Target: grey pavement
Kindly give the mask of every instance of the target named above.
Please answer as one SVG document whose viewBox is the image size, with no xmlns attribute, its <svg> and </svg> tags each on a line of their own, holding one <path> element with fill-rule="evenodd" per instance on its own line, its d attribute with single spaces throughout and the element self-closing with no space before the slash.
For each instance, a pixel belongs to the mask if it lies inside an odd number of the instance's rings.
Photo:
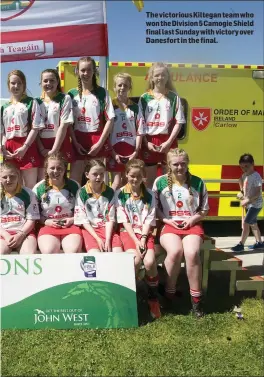
<svg viewBox="0 0 264 377">
<path fill-rule="evenodd" d="M 245 252 L 235 253 L 233 252 L 234 255 L 243 261 L 243 267 L 249 268 L 258 275 L 264 275 L 264 249 L 256 250 L 251 250 L 246 247 L 255 243 L 255 237 L 248 237 L 245 246 Z M 240 240 L 240 237 L 213 237 L 216 242 L 216 247 L 223 250 L 228 253 L 232 253 L 231 247 L 235 246 Z"/>
</svg>

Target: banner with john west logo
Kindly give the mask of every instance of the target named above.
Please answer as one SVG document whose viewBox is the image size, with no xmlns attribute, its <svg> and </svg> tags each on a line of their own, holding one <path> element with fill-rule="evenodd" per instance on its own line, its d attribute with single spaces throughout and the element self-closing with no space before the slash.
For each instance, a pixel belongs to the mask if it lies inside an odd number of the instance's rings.
<svg viewBox="0 0 264 377">
<path fill-rule="evenodd" d="M 1 329 L 42 329 L 46 328 L 61 329 L 107 328 L 126 328 L 138 326 L 136 291 L 134 272 L 134 256 L 126 253 L 99 253 L 91 254 L 23 255 L 2 255 L 0 259 L 1 291 Z"/>
<path fill-rule="evenodd" d="M 72 1 L 18 0 L 2 0 L 1 5 L 1 56 L 2 62 L 29 60 L 64 57 L 89 56 L 107 56 L 108 52 L 107 31 L 106 27 L 105 6 L 104 1 Z"/>
</svg>

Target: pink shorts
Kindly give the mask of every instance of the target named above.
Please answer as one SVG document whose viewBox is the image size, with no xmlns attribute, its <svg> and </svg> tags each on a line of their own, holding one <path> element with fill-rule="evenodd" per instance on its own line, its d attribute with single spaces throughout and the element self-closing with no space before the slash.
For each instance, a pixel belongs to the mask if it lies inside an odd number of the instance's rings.
<svg viewBox="0 0 264 377">
<path fill-rule="evenodd" d="M 76 130 L 75 133 L 78 144 L 79 143 L 86 149 L 88 154 L 91 147 L 98 142 L 102 134 L 102 132 L 83 132 Z M 87 155 L 80 155 L 75 149 L 76 160 L 83 160 L 92 158 L 109 157 L 110 155 L 111 148 L 110 144 L 109 139 L 107 139 L 104 144 L 100 151 L 99 151 L 97 155 L 92 157 Z"/>
<path fill-rule="evenodd" d="M 56 237 L 61 237 L 61 239 L 70 234 L 77 234 L 81 236 L 82 238 L 82 233 L 80 228 L 79 227 L 75 225 L 71 225 L 70 227 L 66 228 L 56 228 L 44 225 L 44 226 L 41 227 L 38 234 L 38 239 L 40 236 L 47 235 L 52 235 Z"/>
<path fill-rule="evenodd" d="M 31 236 L 35 238 L 36 238 L 36 234 L 35 234 L 34 230 L 33 230 L 29 232 L 26 237 Z M 10 230 L 6 230 L 10 235 L 14 235 L 20 232 Z M 4 239 L 4 237 L 0 236 L 0 239 Z"/>
<path fill-rule="evenodd" d="M 142 145 L 141 152 L 141 157 L 143 161 L 147 164 L 150 164 L 154 165 L 158 163 L 159 162 L 166 163 L 166 154 L 164 153 L 155 152 L 149 151 L 145 145 Z M 158 135 L 145 135 L 147 136 L 147 140 L 157 146 L 159 146 L 166 141 L 167 141 L 170 136 L 169 134 L 162 134 Z M 172 144 L 170 148 L 177 148 L 177 139 L 175 139 Z"/>
<path fill-rule="evenodd" d="M 107 163 L 107 170 L 111 172 L 124 172 L 125 170 L 126 163 L 128 162 L 128 158 L 125 157 L 130 155 L 135 151 L 135 147 L 127 143 L 123 142 L 119 142 L 113 146 L 114 151 L 121 156 L 124 156 L 123 162 L 122 164 L 118 164 L 114 158 L 110 157 Z"/>
<path fill-rule="evenodd" d="M 69 132 L 67 129 L 67 133 L 63 142 L 61 146 L 60 151 L 64 156 L 69 163 L 71 163 L 75 161 L 75 155 L 72 143 L 71 144 Z M 41 141 L 45 149 L 51 150 L 54 144 L 55 138 L 41 138 Z M 43 167 L 45 158 L 41 155 L 40 157 L 41 163 L 41 167 Z"/>
<path fill-rule="evenodd" d="M 123 231 L 120 232 L 120 237 L 122 242 L 124 251 L 126 251 L 130 249 L 136 249 L 136 246 L 134 241 L 127 232 Z M 147 250 L 154 250 L 154 238 L 152 234 L 149 234 L 147 240 L 146 247 L 147 245 Z M 140 240 L 141 236 L 140 234 L 136 233 L 136 237 Z"/>
<path fill-rule="evenodd" d="M 92 249 L 98 249 L 98 245 L 96 240 L 87 230 L 83 229 L 82 228 L 82 233 L 84 241 L 86 251 L 88 252 Z M 111 244 L 112 248 L 118 247 L 122 248 L 122 244 L 119 235 L 113 231 L 111 239 Z M 102 228 L 94 228 L 95 231 L 98 236 L 105 242 L 106 239 L 105 234 L 105 227 L 100 227 Z"/>
<path fill-rule="evenodd" d="M 188 229 L 177 229 L 170 225 L 166 224 L 164 226 L 161 231 L 160 237 L 161 236 L 165 234 L 173 234 L 181 236 L 190 235 L 197 235 L 203 238 L 204 238 L 204 230 L 201 224 L 197 223 L 192 227 Z M 179 223 L 181 223 L 180 220 Z"/>
<path fill-rule="evenodd" d="M 8 162 L 12 162 L 15 166 L 21 170 L 25 170 L 38 167 L 40 166 L 40 156 L 38 152 L 37 147 L 36 141 L 34 141 L 30 147 L 28 149 L 25 155 L 22 159 L 20 158 L 15 158 L 11 160 L 8 160 Z M 13 153 L 19 148 L 23 146 L 27 138 L 28 137 L 14 137 L 13 139 L 7 140 L 5 144 L 6 150 L 12 153 Z"/>
</svg>

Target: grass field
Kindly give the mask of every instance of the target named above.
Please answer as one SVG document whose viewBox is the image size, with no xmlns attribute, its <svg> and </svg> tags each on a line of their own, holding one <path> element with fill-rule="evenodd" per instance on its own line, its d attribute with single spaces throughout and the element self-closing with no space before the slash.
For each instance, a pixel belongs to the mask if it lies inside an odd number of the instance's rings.
<svg viewBox="0 0 264 377">
<path fill-rule="evenodd" d="M 208 298 L 207 315 L 199 321 L 189 313 L 190 305 L 187 291 L 175 304 L 174 313 L 165 312 L 161 319 L 154 322 L 148 322 L 143 300 L 139 304 L 139 316 L 141 327 L 134 329 L 100 330 L 45 330 L 29 331 L 9 330 L 2 331 L 2 376 L 263 376 L 264 372 L 263 358 L 264 354 L 264 310 L 263 300 L 248 298 L 241 300 L 241 304 L 244 320 L 239 320 L 232 311 L 232 307 L 239 302 L 227 296 L 227 289 L 223 290 L 223 285 L 216 282 Z"/>
</svg>

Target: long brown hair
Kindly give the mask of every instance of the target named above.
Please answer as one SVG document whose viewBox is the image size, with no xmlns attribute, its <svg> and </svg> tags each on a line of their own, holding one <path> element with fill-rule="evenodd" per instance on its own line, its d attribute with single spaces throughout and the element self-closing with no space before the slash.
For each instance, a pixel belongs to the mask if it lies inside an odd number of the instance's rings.
<svg viewBox="0 0 264 377">
<path fill-rule="evenodd" d="M 140 169 L 144 178 L 146 178 L 146 169 L 144 161 L 143 161 L 139 159 L 132 159 L 127 162 L 125 170 L 125 172 L 127 175 L 132 168 Z M 140 186 L 143 194 L 143 195 L 144 197 L 147 191 L 144 181 L 143 180 Z"/>
<path fill-rule="evenodd" d="M 79 75 L 79 71 L 80 63 L 84 62 L 88 62 L 92 63 L 93 73 L 92 82 L 93 90 L 96 90 L 98 86 L 97 81 L 97 69 L 96 65 L 95 60 L 90 57 L 81 57 L 77 63 L 76 69 L 76 73 L 78 76 L 78 89 L 80 100 L 82 97 L 82 93 L 83 89 L 82 86 L 82 82 Z"/>
<path fill-rule="evenodd" d="M 98 166 L 104 168 L 106 171 L 106 167 L 104 163 L 99 159 L 92 159 L 88 160 L 85 166 L 84 172 L 86 173 L 90 173 L 89 172 L 93 167 Z"/>
<path fill-rule="evenodd" d="M 58 83 L 57 86 L 56 90 L 59 92 L 62 92 L 61 83 L 59 75 L 57 70 L 55 69 L 46 69 L 41 72 L 41 84 L 42 82 L 43 74 L 46 73 L 52 73 L 55 77 Z M 45 96 L 44 95 L 44 92 L 42 91 L 41 97 Z"/>
<path fill-rule="evenodd" d="M 27 87 L 26 81 L 26 77 L 24 73 L 20 70 L 13 70 L 8 73 L 7 82 L 8 89 L 9 89 L 10 81 L 10 77 L 13 75 L 15 75 L 19 77 L 22 82 L 23 86 L 23 95 L 27 95 L 26 89 Z"/>
<path fill-rule="evenodd" d="M 173 174 L 171 169 L 170 162 L 171 157 L 176 157 L 183 156 L 188 166 L 189 162 L 189 156 L 183 149 L 177 148 L 174 149 L 170 149 L 168 153 L 167 154 L 167 167 L 168 173 L 167 171 L 168 183 L 169 191 L 172 192 L 173 180 Z M 188 187 L 189 195 L 189 205 L 191 206 L 193 203 L 193 193 L 191 187 L 191 175 L 189 171 L 189 169 L 187 169 L 186 176 L 186 183 Z"/>
<path fill-rule="evenodd" d="M 169 70 L 166 64 L 161 62 L 155 62 L 157 63 L 153 63 L 153 65 L 149 68 L 148 75 L 148 88 L 146 89 L 150 90 L 154 89 L 154 84 L 153 80 L 154 70 L 158 68 L 163 68 L 167 71 L 168 79 L 168 80 L 165 86 L 167 90 L 170 90 L 175 92 L 175 89 L 172 83 L 171 75 Z"/>
</svg>

